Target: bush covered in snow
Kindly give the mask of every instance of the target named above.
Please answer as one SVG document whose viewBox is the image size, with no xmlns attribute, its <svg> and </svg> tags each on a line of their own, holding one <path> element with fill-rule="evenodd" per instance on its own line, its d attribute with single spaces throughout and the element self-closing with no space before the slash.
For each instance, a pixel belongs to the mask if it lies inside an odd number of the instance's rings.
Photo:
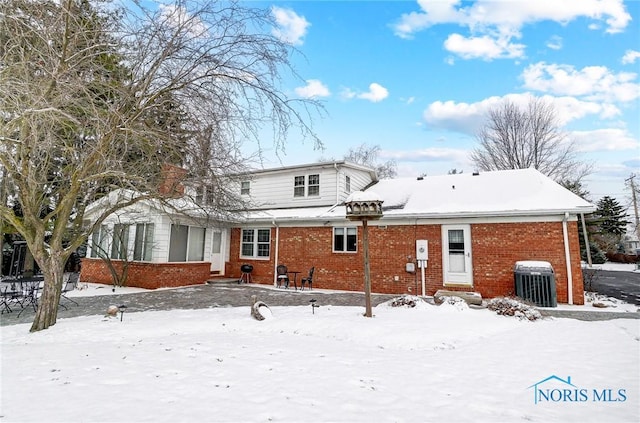
<svg viewBox="0 0 640 423">
<path fill-rule="evenodd" d="M 494 311 L 499 315 L 512 316 L 522 319 L 527 319 L 531 321 L 542 319 L 542 316 L 539 311 L 532 306 L 523 302 L 519 298 L 505 297 L 497 297 L 490 300 L 487 305 L 487 308 Z"/>
<path fill-rule="evenodd" d="M 427 304 L 425 300 L 419 296 L 407 295 L 403 295 L 403 296 L 392 299 L 386 302 L 386 305 L 393 307 L 398 307 L 413 308 L 417 306 L 422 306 Z"/>
<path fill-rule="evenodd" d="M 463 311 L 469 308 L 468 304 L 463 298 L 456 296 L 443 296 L 439 298 L 441 302 L 440 307 L 448 307 L 453 308 L 459 311 Z"/>
</svg>

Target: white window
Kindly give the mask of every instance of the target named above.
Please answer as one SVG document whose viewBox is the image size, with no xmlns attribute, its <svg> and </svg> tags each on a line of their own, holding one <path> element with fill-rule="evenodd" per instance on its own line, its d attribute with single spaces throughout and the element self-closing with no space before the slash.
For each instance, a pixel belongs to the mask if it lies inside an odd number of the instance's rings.
<svg viewBox="0 0 640 423">
<path fill-rule="evenodd" d="M 250 181 L 242 181 L 241 184 L 241 195 L 249 195 L 250 193 Z"/>
<path fill-rule="evenodd" d="M 169 252 L 169 262 L 200 261 L 204 261 L 204 244 L 206 233 L 205 228 L 193 227 L 183 225 L 171 224 L 171 230 Z"/>
<path fill-rule="evenodd" d="M 108 253 L 108 237 L 109 233 L 108 230 L 107 225 L 102 225 L 92 233 L 91 252 L 90 257 L 95 258 L 101 257 L 105 257 Z"/>
<path fill-rule="evenodd" d="M 212 254 L 219 254 L 221 253 L 222 233 L 218 231 L 212 233 Z"/>
<path fill-rule="evenodd" d="M 308 178 L 308 196 L 318 196 L 320 191 L 320 176 L 319 174 L 315 174 L 313 175 L 309 175 Z"/>
<path fill-rule="evenodd" d="M 320 192 L 320 174 L 314 174 L 306 176 L 294 176 L 294 197 L 318 196 Z"/>
<path fill-rule="evenodd" d="M 345 176 L 345 187 L 346 193 L 351 193 L 351 180 L 350 176 Z"/>
<path fill-rule="evenodd" d="M 210 185 L 206 185 L 198 188 L 196 195 L 196 203 L 202 205 L 212 205 L 214 202 L 214 187 Z"/>
<path fill-rule="evenodd" d="M 305 176 L 295 176 L 294 179 L 294 197 L 304 197 L 305 195 Z"/>
<path fill-rule="evenodd" d="M 113 235 L 111 247 L 111 259 L 128 259 L 128 246 L 130 225 L 126 224 L 114 224 Z"/>
<path fill-rule="evenodd" d="M 154 223 L 143 223 L 139 224 L 136 224 L 135 231 L 135 236 L 133 260 L 138 261 L 152 261 L 152 260 L 154 229 Z"/>
<path fill-rule="evenodd" d="M 241 246 L 241 257 L 250 258 L 268 258 L 270 254 L 270 237 L 271 229 L 242 229 Z"/>
<path fill-rule="evenodd" d="M 337 227 L 333 229 L 333 252 L 357 252 L 357 227 Z"/>
</svg>

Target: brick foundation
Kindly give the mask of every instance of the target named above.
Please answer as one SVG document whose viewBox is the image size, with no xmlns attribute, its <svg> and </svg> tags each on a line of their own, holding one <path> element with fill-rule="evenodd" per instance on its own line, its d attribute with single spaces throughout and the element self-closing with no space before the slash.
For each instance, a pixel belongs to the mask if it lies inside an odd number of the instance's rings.
<svg viewBox="0 0 640 423">
<path fill-rule="evenodd" d="M 204 283 L 209 278 L 211 263 L 207 262 L 156 263 L 129 262 L 128 275 L 126 285 L 130 287 L 136 287 L 152 289 L 200 284 Z M 107 266 L 103 260 L 99 259 L 83 258 L 80 280 L 85 282 L 113 285 L 113 280 Z M 118 272 L 121 272 L 123 261 L 112 261 Z"/>
</svg>

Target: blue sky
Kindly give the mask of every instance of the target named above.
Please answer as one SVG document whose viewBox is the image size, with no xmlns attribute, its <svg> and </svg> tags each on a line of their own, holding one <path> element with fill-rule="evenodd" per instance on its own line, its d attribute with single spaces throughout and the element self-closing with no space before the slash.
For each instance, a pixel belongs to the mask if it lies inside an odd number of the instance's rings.
<svg viewBox="0 0 640 423">
<path fill-rule="evenodd" d="M 284 90 L 293 97 L 310 97 L 321 101 L 326 109 L 326 117 L 315 117 L 314 127 L 326 147 L 326 151 L 314 151 L 311 143 L 302 143 L 292 131 L 284 156 L 267 153 L 266 167 L 307 163 L 323 158 L 342 158 L 349 148 L 364 144 L 381 146 L 381 160 L 396 159 L 400 176 L 437 175 L 454 168 L 468 173 L 474 170 L 467 155 L 478 144 L 474 137 L 486 111 L 506 98 L 524 105 L 528 95 L 544 97 L 554 104 L 564 130 L 577 144 L 581 159 L 593 163 L 596 171 L 584 181 L 594 201 L 609 194 L 624 202 L 630 194 L 623 181 L 640 168 L 640 24 L 640 2 L 614 0 L 546 1 L 422 1 L 284 1 L 252 3 L 270 7 L 280 25 L 273 32 L 294 45 L 302 53 L 293 57 L 294 66 L 305 81 L 285 80 Z"/>
</svg>

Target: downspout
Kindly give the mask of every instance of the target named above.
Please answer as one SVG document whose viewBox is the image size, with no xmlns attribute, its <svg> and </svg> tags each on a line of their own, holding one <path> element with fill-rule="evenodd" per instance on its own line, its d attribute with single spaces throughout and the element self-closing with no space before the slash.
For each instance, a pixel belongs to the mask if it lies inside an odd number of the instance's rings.
<svg viewBox="0 0 640 423">
<path fill-rule="evenodd" d="M 336 161 L 335 163 L 334 161 L 334 166 L 336 173 L 336 203 L 338 203 L 340 198 L 339 186 L 340 180 L 339 176 L 339 172 Z"/>
<path fill-rule="evenodd" d="M 272 219 L 272 225 L 276 228 L 275 243 L 275 256 L 273 276 L 273 282 L 274 286 L 277 286 L 277 269 L 279 258 L 279 227 L 274 219 L 273 221 Z"/>
<path fill-rule="evenodd" d="M 572 278 L 571 261 L 569 243 L 568 237 L 567 222 L 569 217 L 569 213 L 565 212 L 562 223 L 563 231 L 563 235 L 565 251 L 565 257 L 567 274 L 568 284 L 568 304 L 573 305 L 573 300 L 572 296 L 573 294 Z"/>
</svg>

